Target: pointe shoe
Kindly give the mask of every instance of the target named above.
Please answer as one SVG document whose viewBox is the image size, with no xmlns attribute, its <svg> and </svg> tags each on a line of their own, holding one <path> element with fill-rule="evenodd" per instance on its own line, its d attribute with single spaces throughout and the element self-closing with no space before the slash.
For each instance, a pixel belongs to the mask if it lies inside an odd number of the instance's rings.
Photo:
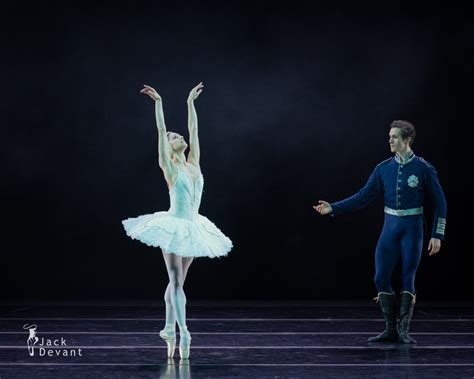
<svg viewBox="0 0 474 379">
<path fill-rule="evenodd" d="M 165 328 L 159 332 L 160 337 L 166 342 L 167 346 L 167 357 L 169 358 L 173 358 L 175 350 L 176 344 L 176 334 L 174 329 L 169 329 Z"/>
<path fill-rule="evenodd" d="M 184 327 L 180 329 L 180 342 L 179 349 L 180 357 L 183 359 L 188 359 L 190 354 L 191 336 L 189 332 L 186 327 Z"/>
</svg>

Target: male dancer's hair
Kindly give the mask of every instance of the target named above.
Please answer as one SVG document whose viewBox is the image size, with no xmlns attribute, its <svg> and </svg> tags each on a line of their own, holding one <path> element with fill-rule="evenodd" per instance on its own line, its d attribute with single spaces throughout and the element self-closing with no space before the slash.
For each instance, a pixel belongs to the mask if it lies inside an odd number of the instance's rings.
<svg viewBox="0 0 474 379">
<path fill-rule="evenodd" d="M 416 136 L 416 133 L 414 125 L 408 121 L 404 120 L 396 120 L 391 123 L 390 128 L 399 128 L 401 131 L 401 135 L 403 139 L 405 139 L 409 137 L 411 137 L 410 144 L 409 142 L 410 147 L 412 146 Z"/>
</svg>

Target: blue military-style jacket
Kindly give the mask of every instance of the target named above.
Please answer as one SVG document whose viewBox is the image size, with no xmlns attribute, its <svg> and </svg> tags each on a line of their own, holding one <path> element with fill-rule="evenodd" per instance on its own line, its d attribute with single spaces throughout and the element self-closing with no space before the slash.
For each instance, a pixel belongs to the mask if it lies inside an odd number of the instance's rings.
<svg viewBox="0 0 474 379">
<path fill-rule="evenodd" d="M 412 153 L 404 161 L 397 155 L 378 164 L 370 176 L 365 186 L 355 194 L 343 200 L 330 204 L 333 210 L 332 215 L 336 216 L 342 213 L 356 211 L 368 205 L 379 193 L 384 192 L 385 211 L 383 212 L 401 217 L 423 213 L 423 202 L 426 191 L 434 204 L 434 216 L 431 237 L 443 240 L 445 232 L 447 207 L 444 193 L 439 183 L 436 170 L 430 163 Z"/>
</svg>

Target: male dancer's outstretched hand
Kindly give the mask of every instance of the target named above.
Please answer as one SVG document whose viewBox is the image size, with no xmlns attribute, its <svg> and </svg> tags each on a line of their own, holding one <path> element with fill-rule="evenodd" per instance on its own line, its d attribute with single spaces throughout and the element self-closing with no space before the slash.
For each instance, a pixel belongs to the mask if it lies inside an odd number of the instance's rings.
<svg viewBox="0 0 474 379">
<path fill-rule="evenodd" d="M 332 213 L 333 210 L 331 206 L 328 202 L 320 200 L 318 201 L 319 205 L 313 207 L 316 211 L 322 215 L 326 215 Z"/>
<path fill-rule="evenodd" d="M 434 254 L 438 253 L 441 247 L 441 240 L 436 238 L 431 238 L 429 242 L 428 249 L 430 252 L 429 251 L 429 256 L 436 255 Z"/>
</svg>

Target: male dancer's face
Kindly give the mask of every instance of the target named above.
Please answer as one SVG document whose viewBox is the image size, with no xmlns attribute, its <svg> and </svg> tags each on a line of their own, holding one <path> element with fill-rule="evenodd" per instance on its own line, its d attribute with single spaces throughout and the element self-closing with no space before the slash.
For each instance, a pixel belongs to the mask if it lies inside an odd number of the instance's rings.
<svg viewBox="0 0 474 379">
<path fill-rule="evenodd" d="M 390 149 L 392 153 L 401 153 L 406 152 L 409 148 L 409 138 L 405 139 L 403 139 L 401 133 L 401 129 L 399 128 L 391 128 L 389 134 L 389 139 Z"/>
</svg>

